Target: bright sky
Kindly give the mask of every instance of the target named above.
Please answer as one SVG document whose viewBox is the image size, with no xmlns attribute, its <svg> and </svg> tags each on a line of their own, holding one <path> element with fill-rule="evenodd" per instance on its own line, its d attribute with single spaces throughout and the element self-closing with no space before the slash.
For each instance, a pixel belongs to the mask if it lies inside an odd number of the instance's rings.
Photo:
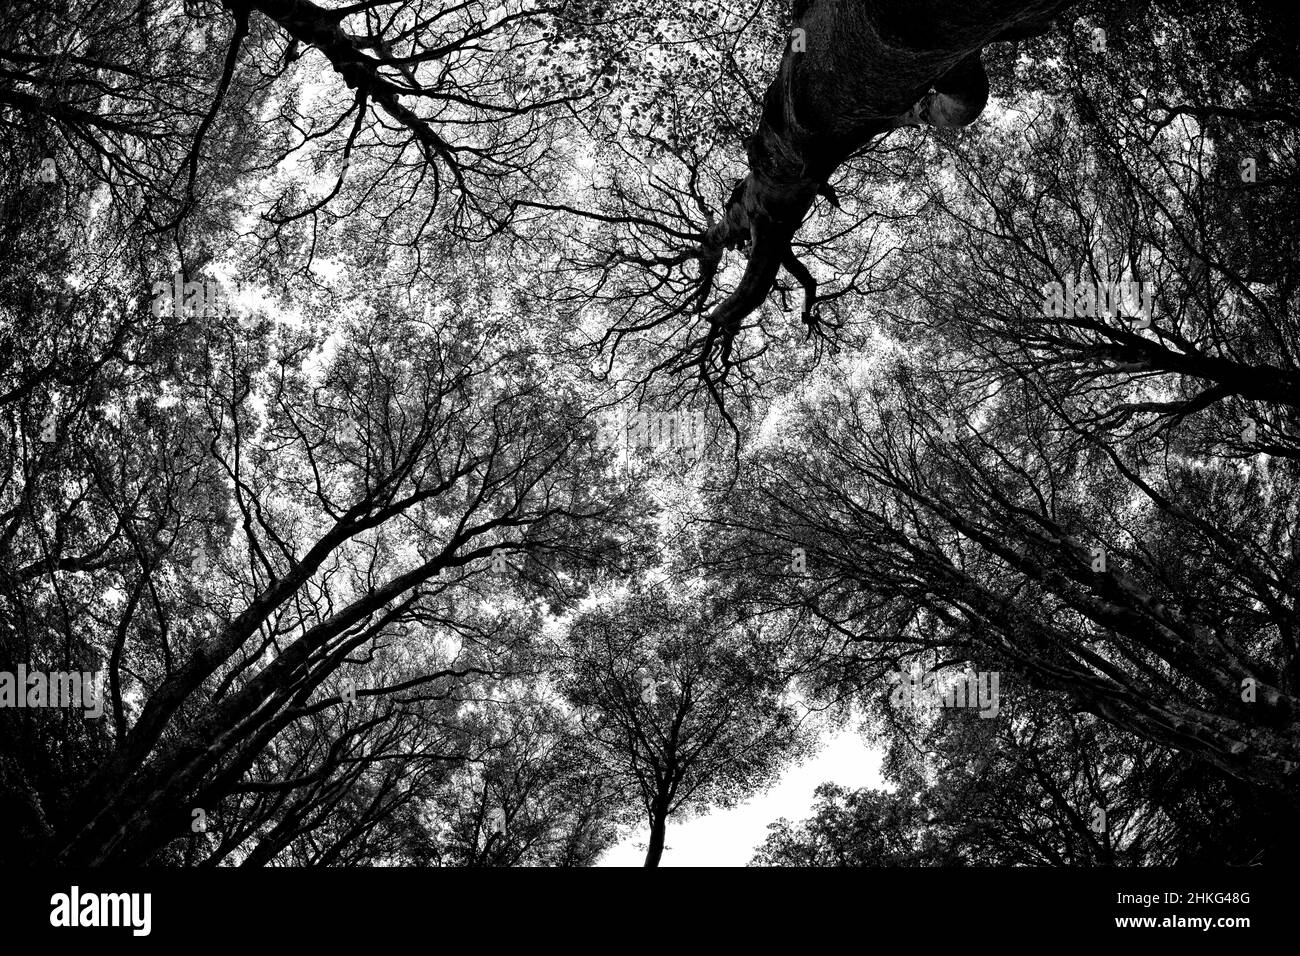
<svg viewBox="0 0 1300 956">
<path fill-rule="evenodd" d="M 811 816 L 815 787 L 827 781 L 846 786 L 884 788 L 881 772 L 881 752 L 867 748 L 860 735 L 844 730 L 829 740 L 815 756 L 801 765 L 790 768 L 772 789 L 732 809 L 720 810 L 684 821 L 668 820 L 666 847 L 660 866 L 745 866 L 766 837 L 768 824 L 783 816 L 795 821 Z M 644 845 L 648 834 L 645 826 L 607 853 L 598 866 L 641 866 L 644 861 Z"/>
</svg>

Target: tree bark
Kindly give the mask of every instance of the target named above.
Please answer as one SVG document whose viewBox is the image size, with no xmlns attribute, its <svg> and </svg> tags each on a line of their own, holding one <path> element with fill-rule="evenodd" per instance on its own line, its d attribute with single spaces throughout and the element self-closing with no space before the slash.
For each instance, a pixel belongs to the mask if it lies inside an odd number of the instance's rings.
<svg viewBox="0 0 1300 956">
<path fill-rule="evenodd" d="M 663 853 L 666 834 L 666 822 L 668 814 L 666 807 L 657 807 L 652 812 L 650 837 L 644 867 L 658 867 Z"/>
<path fill-rule="evenodd" d="M 979 54 L 987 44 L 1045 33 L 1051 19 L 1074 0 L 921 0 L 914 2 L 867 3 L 862 0 L 814 0 L 796 9 L 793 32 L 776 77 L 766 92 L 759 127 L 746 141 L 750 174 L 737 185 L 720 220 L 707 232 L 702 259 L 715 265 L 725 249 L 747 246 L 752 250 L 742 281 L 709 315 L 710 328 L 699 363 L 701 373 L 718 381 L 725 378 L 733 340 L 746 316 L 762 305 L 791 249 L 791 240 L 835 169 L 869 142 L 895 128 L 908 125 L 963 126 L 975 121 L 985 104 L 990 87 Z M 805 307 L 805 322 L 810 320 L 811 301 Z M 706 287 L 713 269 L 705 269 Z"/>
</svg>

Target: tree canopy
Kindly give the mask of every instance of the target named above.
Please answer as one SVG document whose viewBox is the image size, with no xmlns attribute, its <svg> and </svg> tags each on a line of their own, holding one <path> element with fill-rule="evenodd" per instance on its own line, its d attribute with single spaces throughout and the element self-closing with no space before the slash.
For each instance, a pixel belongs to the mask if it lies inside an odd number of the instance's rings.
<svg viewBox="0 0 1300 956">
<path fill-rule="evenodd" d="M 701 0 L 19 0 L 0 16 L 0 673 L 98 674 L 103 715 L 0 698 L 0 862 L 84 865 L 592 865 L 615 843 L 647 834 L 646 865 L 659 864 L 674 820 L 753 798 L 839 727 L 858 730 L 886 754 L 886 790 L 823 786 L 806 822 L 777 822 L 755 862 L 788 865 L 1137 865 L 1282 859 L 1294 837 L 1300 762 L 1300 328 L 1297 13 L 1268 0 L 705 3 Z M 1000 707 L 924 713 L 890 698 L 901 672 L 999 674 Z"/>
</svg>

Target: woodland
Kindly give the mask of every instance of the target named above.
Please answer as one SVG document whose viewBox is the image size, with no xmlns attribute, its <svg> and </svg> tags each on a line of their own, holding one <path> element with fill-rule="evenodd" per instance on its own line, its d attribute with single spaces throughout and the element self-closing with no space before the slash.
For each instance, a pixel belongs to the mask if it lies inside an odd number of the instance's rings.
<svg viewBox="0 0 1300 956">
<path fill-rule="evenodd" d="M 1300 8 L 1261 0 L 658 0 L 15 0 L 0 10 L 0 670 L 102 674 L 102 717 L 65 707 L 0 706 L 0 861 L 12 866 L 589 866 L 629 838 L 658 866 L 678 821 L 750 801 L 847 729 L 884 754 L 882 789 L 823 785 L 802 820 L 774 820 L 753 866 L 1266 865 L 1300 850 L 1300 237 Z M 1000 674 L 998 712 L 899 705 L 891 677 L 965 671 Z"/>
</svg>

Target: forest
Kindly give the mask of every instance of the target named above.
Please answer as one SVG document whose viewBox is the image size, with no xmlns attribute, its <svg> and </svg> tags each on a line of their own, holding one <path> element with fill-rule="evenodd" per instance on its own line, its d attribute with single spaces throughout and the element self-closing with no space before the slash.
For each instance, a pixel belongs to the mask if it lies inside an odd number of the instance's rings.
<svg viewBox="0 0 1300 956">
<path fill-rule="evenodd" d="M 0 12 L 0 811 L 0 866 L 587 867 L 630 839 L 650 868 L 671 857 L 675 825 L 756 799 L 846 731 L 882 754 L 881 788 L 825 783 L 796 819 L 774 818 L 751 866 L 863 867 L 1263 865 L 1295 856 L 1300 826 L 1300 7 L 1270 0 L 12 0 Z"/>
</svg>

